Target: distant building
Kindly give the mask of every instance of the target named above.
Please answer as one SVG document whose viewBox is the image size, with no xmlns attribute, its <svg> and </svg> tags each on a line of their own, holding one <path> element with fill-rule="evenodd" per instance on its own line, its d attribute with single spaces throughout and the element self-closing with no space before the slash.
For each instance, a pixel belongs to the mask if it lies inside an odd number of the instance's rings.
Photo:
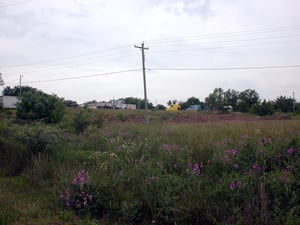
<svg viewBox="0 0 300 225">
<path fill-rule="evenodd" d="M 136 110 L 136 105 L 134 104 L 125 104 L 127 105 L 127 109 Z"/>
<path fill-rule="evenodd" d="M 3 107 L 4 108 L 8 108 L 15 109 L 16 107 L 16 103 L 17 105 L 18 100 L 16 96 L 0 96 L 0 103 Z"/>
<path fill-rule="evenodd" d="M 88 108 L 93 109 L 103 109 L 107 108 L 118 109 L 130 109 L 134 110 L 136 109 L 136 105 L 134 104 L 125 104 L 123 100 L 112 100 L 109 102 L 96 102 L 90 103 L 88 104 Z"/>
<path fill-rule="evenodd" d="M 201 111 L 201 106 L 199 105 L 191 105 L 185 110 L 190 111 Z"/>
<path fill-rule="evenodd" d="M 94 103 L 89 103 L 88 106 L 88 108 L 93 109 L 109 108 L 113 108 L 112 107 L 110 102 L 92 102 Z"/>
</svg>

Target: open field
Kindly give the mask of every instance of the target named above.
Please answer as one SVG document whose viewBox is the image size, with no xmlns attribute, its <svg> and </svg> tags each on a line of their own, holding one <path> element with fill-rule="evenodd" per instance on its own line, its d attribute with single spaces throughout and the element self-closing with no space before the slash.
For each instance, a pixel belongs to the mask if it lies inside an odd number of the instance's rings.
<svg viewBox="0 0 300 225">
<path fill-rule="evenodd" d="M 106 111 L 68 109 L 63 121 L 55 125 L 46 125 L 42 123 L 26 123 L 14 120 L 14 113 L 2 113 L 0 127 L 1 165 L 0 188 L 0 224 L 27 225 L 43 224 L 47 225 L 88 224 L 231 224 L 300 224 L 300 120 L 287 115 L 277 115 L 271 118 L 231 113 L 227 114 L 186 112 L 170 112 L 156 111 L 149 114 L 149 125 L 143 125 L 143 111 L 110 110 Z"/>
</svg>

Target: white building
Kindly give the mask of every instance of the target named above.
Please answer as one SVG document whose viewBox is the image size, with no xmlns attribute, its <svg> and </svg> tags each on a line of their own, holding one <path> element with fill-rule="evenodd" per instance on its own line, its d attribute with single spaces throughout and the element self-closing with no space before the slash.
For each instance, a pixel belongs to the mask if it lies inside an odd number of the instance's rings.
<svg viewBox="0 0 300 225">
<path fill-rule="evenodd" d="M 0 99 L 0 103 L 3 107 L 4 108 L 10 108 L 15 109 L 16 107 L 16 103 L 17 105 L 18 100 L 16 96 L 1 96 Z"/>
</svg>

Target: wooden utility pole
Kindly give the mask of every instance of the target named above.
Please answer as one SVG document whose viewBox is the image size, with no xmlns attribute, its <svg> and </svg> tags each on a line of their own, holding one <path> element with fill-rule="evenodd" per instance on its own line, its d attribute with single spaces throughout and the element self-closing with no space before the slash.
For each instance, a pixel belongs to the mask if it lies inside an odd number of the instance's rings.
<svg viewBox="0 0 300 225">
<path fill-rule="evenodd" d="M 295 93 L 293 91 L 293 112 L 295 115 Z"/>
<path fill-rule="evenodd" d="M 4 84 L 3 78 L 2 77 L 2 73 L 0 73 L 0 86 L 3 86 Z"/>
<path fill-rule="evenodd" d="M 144 94 L 145 110 L 144 114 L 145 118 L 145 124 L 148 124 L 148 104 L 147 95 L 146 80 L 145 63 L 145 58 L 144 49 L 149 50 L 149 48 L 144 47 L 144 42 L 140 45 L 142 46 L 136 46 L 136 45 L 133 47 L 141 49 L 142 53 L 142 59 L 143 75 L 144 90 Z"/>
<path fill-rule="evenodd" d="M 22 79 L 23 75 L 21 73 L 20 75 L 20 86 L 19 84 L 20 92 L 20 97 L 22 93 L 21 88 L 22 90 Z"/>
</svg>

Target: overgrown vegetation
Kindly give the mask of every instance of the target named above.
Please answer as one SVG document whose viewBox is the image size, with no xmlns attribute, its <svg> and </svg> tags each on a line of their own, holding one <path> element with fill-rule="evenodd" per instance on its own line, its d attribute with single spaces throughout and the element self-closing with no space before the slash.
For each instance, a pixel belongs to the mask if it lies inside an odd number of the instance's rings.
<svg viewBox="0 0 300 225">
<path fill-rule="evenodd" d="M 264 224 L 300 224 L 300 218 L 300 176 L 300 120 L 271 121 L 267 120 L 244 122 L 167 123 L 167 118 L 180 116 L 187 117 L 193 115 L 189 112 L 150 112 L 150 123 L 147 127 L 138 118 L 144 114 L 139 111 L 106 111 L 70 109 L 59 124 L 29 123 L 17 123 L 13 114 L 2 113 L 0 127 L 0 156 L 2 160 L 0 182 L 0 224 L 225 224 Z"/>
<path fill-rule="evenodd" d="M 61 99 L 54 95 L 49 95 L 37 90 L 30 90 L 22 94 L 20 100 L 17 104 L 17 117 L 24 120 L 35 121 L 42 121 L 48 123 L 55 123 L 59 122 L 62 118 L 64 114 L 64 104 Z"/>
</svg>

